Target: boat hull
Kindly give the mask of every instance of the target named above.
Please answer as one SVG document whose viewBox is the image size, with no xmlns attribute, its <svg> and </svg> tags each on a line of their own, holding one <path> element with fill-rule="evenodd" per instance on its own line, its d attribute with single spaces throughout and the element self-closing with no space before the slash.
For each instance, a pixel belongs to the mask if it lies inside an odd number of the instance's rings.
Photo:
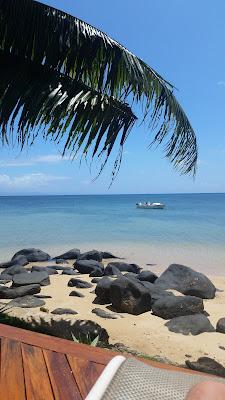
<svg viewBox="0 0 225 400">
<path fill-rule="evenodd" d="M 137 204 L 136 207 L 140 209 L 164 209 L 165 207 L 165 205 L 164 204 L 156 205 L 150 205 L 140 204 L 142 205 Z"/>
</svg>

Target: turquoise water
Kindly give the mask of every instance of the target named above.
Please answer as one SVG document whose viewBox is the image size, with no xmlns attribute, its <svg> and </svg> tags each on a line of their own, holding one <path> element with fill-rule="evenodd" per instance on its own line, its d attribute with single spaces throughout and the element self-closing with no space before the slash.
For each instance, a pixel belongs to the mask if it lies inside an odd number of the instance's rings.
<svg viewBox="0 0 225 400">
<path fill-rule="evenodd" d="M 0 249 L 3 259 L 7 256 L 10 249 L 15 250 L 25 247 L 37 246 L 47 248 L 66 248 L 71 245 L 80 247 L 84 244 L 100 244 L 114 247 L 118 245 L 126 244 L 126 248 L 134 246 L 145 246 L 176 249 L 191 248 L 207 248 L 210 252 L 224 254 L 225 261 L 225 194 L 170 194 L 166 195 L 130 195 L 48 196 L 0 197 Z M 135 203 L 139 201 L 158 201 L 166 204 L 166 208 L 162 210 L 146 210 L 136 209 Z"/>
</svg>

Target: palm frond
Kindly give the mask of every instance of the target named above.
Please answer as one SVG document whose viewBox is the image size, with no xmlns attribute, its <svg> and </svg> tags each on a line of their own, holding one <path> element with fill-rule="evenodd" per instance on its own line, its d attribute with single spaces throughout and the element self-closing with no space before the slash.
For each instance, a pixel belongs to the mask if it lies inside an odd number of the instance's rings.
<svg viewBox="0 0 225 400">
<path fill-rule="evenodd" d="M 110 98 L 115 98 L 121 102 L 130 102 L 130 104 L 142 104 L 143 110 L 142 119 L 150 122 L 149 129 L 155 126 L 156 132 L 153 142 L 159 144 L 168 138 L 168 142 L 166 146 L 166 155 L 179 170 L 185 173 L 190 172 L 195 173 L 197 157 L 197 147 L 195 134 L 186 115 L 173 94 L 173 86 L 165 80 L 142 60 L 102 32 L 88 24 L 61 11 L 32 0 L 0 0 L 0 48 L 5 52 L 46 67 L 85 85 Z M 114 147 L 114 134 L 108 138 Z"/>
<path fill-rule="evenodd" d="M 44 138 L 50 138 L 58 143 L 64 141 L 64 154 L 67 150 L 74 156 L 82 147 L 82 152 L 85 156 L 91 148 L 92 158 L 106 154 L 106 158 L 102 165 L 102 169 L 112 150 L 112 143 L 119 139 L 119 143 L 122 148 L 133 125 L 136 118 L 128 106 L 111 97 L 101 94 L 79 81 L 75 81 L 44 66 L 10 55 L 6 55 L 0 51 L 0 125 L 2 142 L 13 143 L 14 133 L 16 131 L 16 140 L 21 147 L 34 141 L 35 137 L 41 132 Z M 114 174 L 119 169 L 121 150 L 117 159 Z"/>
</svg>

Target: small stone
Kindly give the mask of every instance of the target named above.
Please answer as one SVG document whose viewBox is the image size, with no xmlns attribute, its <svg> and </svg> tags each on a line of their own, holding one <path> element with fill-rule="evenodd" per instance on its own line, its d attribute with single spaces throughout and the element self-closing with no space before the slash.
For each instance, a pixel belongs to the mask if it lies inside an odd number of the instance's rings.
<svg viewBox="0 0 225 400">
<path fill-rule="evenodd" d="M 80 274 L 78 272 L 71 268 L 72 269 L 64 269 L 61 274 L 62 275 L 72 275 L 72 276 Z"/>
<path fill-rule="evenodd" d="M 225 334 L 225 318 L 222 318 L 218 320 L 216 327 L 216 331 L 221 333 Z"/>
<path fill-rule="evenodd" d="M 90 288 L 94 286 L 91 283 L 84 281 L 80 279 L 77 279 L 73 278 L 68 282 L 68 286 L 70 287 L 85 288 Z"/>
<path fill-rule="evenodd" d="M 222 350 L 225 350 L 225 347 L 224 346 L 220 346 L 218 347 Z"/>
<path fill-rule="evenodd" d="M 71 291 L 69 295 L 69 296 L 73 296 L 82 298 L 85 297 L 84 294 L 83 294 L 79 292 L 74 290 L 75 291 Z"/>
<path fill-rule="evenodd" d="M 105 319 L 117 319 L 122 317 L 121 315 L 114 313 L 110 313 L 104 310 L 99 308 L 96 308 L 92 310 L 92 313 L 94 313 L 98 316 Z"/>
<path fill-rule="evenodd" d="M 41 308 L 40 306 L 40 311 L 47 313 L 49 313 L 49 309 L 43 306 Z"/>
<path fill-rule="evenodd" d="M 56 308 L 58 309 L 54 309 L 51 313 L 57 315 L 61 315 L 65 314 L 70 315 L 74 315 L 78 314 L 77 312 L 71 309 L 67 308 Z"/>
<path fill-rule="evenodd" d="M 100 280 L 101 282 L 101 278 L 98 278 L 96 277 L 92 279 L 91 282 L 95 284 L 97 284 Z"/>
</svg>

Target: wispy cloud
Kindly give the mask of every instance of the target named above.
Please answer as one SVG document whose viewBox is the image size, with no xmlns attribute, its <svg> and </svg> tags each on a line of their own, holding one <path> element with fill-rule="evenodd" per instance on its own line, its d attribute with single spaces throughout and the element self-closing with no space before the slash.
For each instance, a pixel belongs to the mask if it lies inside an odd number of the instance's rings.
<svg viewBox="0 0 225 400">
<path fill-rule="evenodd" d="M 71 159 L 67 156 L 62 157 L 60 154 L 48 154 L 50 155 L 45 155 L 33 157 L 29 160 L 19 159 L 14 160 L 16 161 L 8 160 L 0 162 L 0 168 L 3 167 L 22 167 L 33 166 L 33 165 L 42 163 L 45 164 L 53 164 L 62 162 Z"/>
<path fill-rule="evenodd" d="M 225 81 L 219 81 L 218 80 L 217 85 L 225 86 Z"/>
<path fill-rule="evenodd" d="M 10 176 L 6 174 L 4 174 L 0 175 L 0 182 L 1 188 L 14 189 L 34 189 L 42 187 L 44 187 L 50 183 L 53 182 L 58 181 L 62 181 L 70 179 L 70 177 L 64 176 L 60 176 L 50 175 L 42 173 L 29 173 L 31 174 L 26 174 L 18 176 Z"/>
<path fill-rule="evenodd" d="M 197 161 L 197 165 L 207 165 L 209 164 L 205 161 L 200 159 Z"/>
</svg>

